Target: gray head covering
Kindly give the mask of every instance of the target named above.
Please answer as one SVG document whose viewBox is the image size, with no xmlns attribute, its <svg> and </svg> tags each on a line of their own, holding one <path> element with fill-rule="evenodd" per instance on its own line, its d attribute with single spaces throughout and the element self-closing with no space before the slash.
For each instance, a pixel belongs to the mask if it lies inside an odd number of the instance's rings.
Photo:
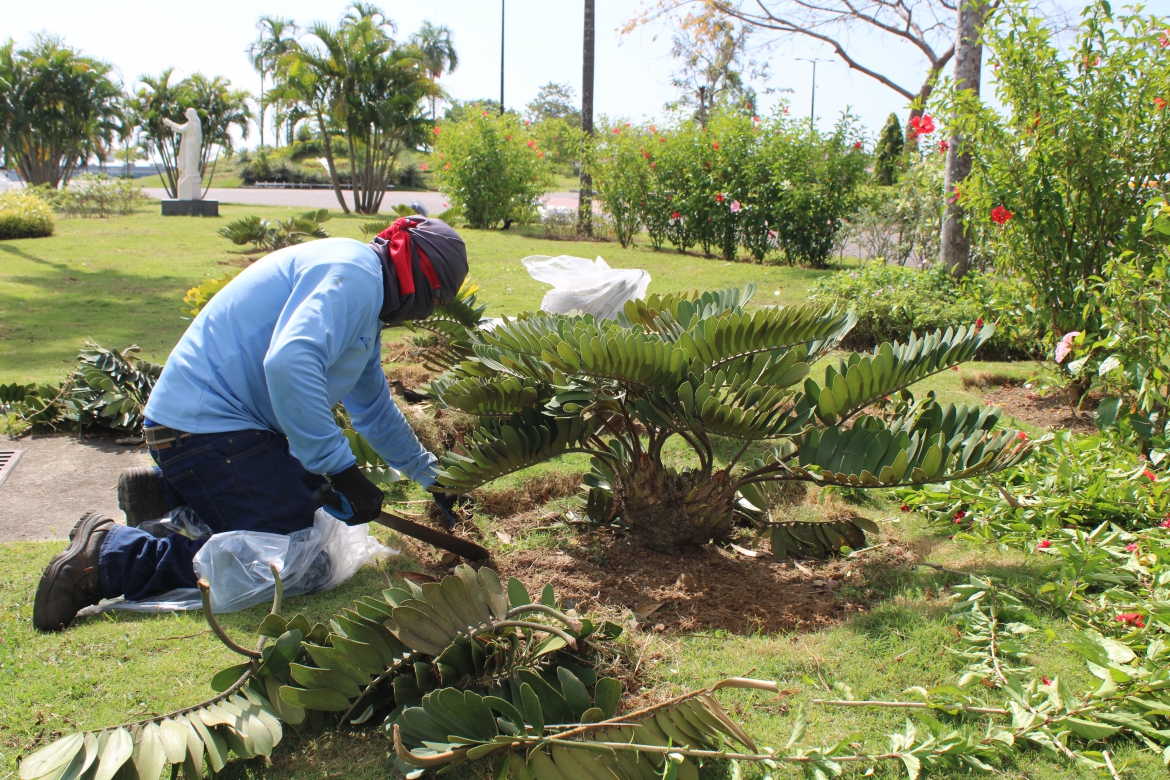
<svg viewBox="0 0 1170 780">
<path fill-rule="evenodd" d="M 431 315 L 436 304 L 453 301 L 468 272 L 466 247 L 456 231 L 440 219 L 415 216 L 400 219 L 369 242 L 382 264 L 384 299 L 379 318 L 386 325 L 395 326 L 407 321 L 424 319 Z M 402 284 L 398 275 L 406 272 L 408 256 L 412 283 Z"/>
</svg>

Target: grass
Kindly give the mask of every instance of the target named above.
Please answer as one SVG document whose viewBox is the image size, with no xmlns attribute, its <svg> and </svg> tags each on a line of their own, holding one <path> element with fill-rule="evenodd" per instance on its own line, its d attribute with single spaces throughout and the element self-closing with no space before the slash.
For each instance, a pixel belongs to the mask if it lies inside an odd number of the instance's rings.
<svg viewBox="0 0 1170 780">
<path fill-rule="evenodd" d="M 825 708 L 812 703 L 833 682 L 847 683 L 858 697 L 897 698 L 906 687 L 951 682 L 960 664 L 945 649 L 958 641 L 945 619 L 947 575 L 921 568 L 865 568 L 863 589 L 841 588 L 838 599 L 870 598 L 868 610 L 826 630 L 780 634 L 714 632 L 697 635 L 640 636 L 642 684 L 672 691 L 693 689 L 734 674 L 780 680 L 785 693 L 779 697 L 737 691 L 721 697 L 763 745 L 782 746 L 800 706 L 810 714 L 808 743 L 854 740 L 876 749 L 885 746 L 885 734 L 904 725 L 899 712 Z M 50 239 L 0 242 L 0 382 L 61 378 L 85 337 L 118 347 L 138 341 L 149 359 L 162 360 L 186 327 L 177 310 L 184 291 L 200 280 L 247 263 L 247 256 L 214 233 L 226 220 L 252 213 L 281 218 L 298 210 L 224 205 L 224 219 L 161 219 L 154 205 L 133 216 L 100 221 L 62 220 Z M 56 735 L 164 712 L 207 698 L 211 674 L 237 660 L 209 633 L 200 615 L 110 615 L 87 619 L 63 634 L 40 635 L 31 628 L 32 598 L 42 569 L 63 542 L 0 544 L 0 780 L 15 776 L 18 758 Z M 493 315 L 537 307 L 545 288 L 529 279 L 518 261 L 529 254 L 601 255 L 615 267 L 642 267 L 652 274 L 651 292 L 756 282 L 762 302 L 802 301 L 808 282 L 825 272 L 708 260 L 606 244 L 543 241 L 499 232 L 465 231 L 473 273 Z M 351 735 L 297 736 L 291 732 L 271 761 L 234 762 L 224 773 L 228 778 L 385 778 L 386 742 L 376 730 Z M 1038 576 L 1030 561 L 1009 549 L 952 542 L 880 499 L 859 510 L 881 524 L 884 538 L 907 544 L 928 561 L 1025 582 Z M 1080 690 L 1092 683 L 1081 661 L 1060 644 L 1073 634 L 1069 624 L 1052 621 L 1028 640 L 1038 672 L 1068 679 Z M 386 584 L 380 571 L 368 566 L 348 583 L 327 594 L 287 599 L 286 614 L 302 611 L 313 621 L 323 620 L 361 594 L 379 592 Z M 968 371 L 1007 373 L 1024 379 L 1036 370 L 1031 364 L 976 363 L 932 377 L 919 388 L 937 390 L 941 400 L 981 403 L 980 395 L 961 386 Z M 1045 780 L 1089 774 L 1023 751 L 1003 776 Z M 520 488 L 533 475 L 584 470 L 584 457 L 569 457 L 502 480 L 496 489 Z M 230 633 L 242 640 L 252 637 L 264 606 L 221 618 Z M 570 543 L 562 533 L 541 530 L 513 541 L 517 549 Z M 336 216 L 327 226 L 332 234 L 359 238 L 362 218 Z M 1128 777 L 1165 777 L 1155 757 L 1143 753 Z M 414 560 L 391 559 L 390 572 L 415 568 Z M 904 777 L 899 767 L 882 766 L 875 777 Z M 1118 745 L 1117 759 L 1137 754 L 1134 745 Z"/>
<path fill-rule="evenodd" d="M 99 220 L 71 219 L 58 221 L 55 235 L 42 239 L 0 241 L 0 383 L 59 380 L 71 370 L 78 349 L 87 338 L 118 349 L 138 342 L 146 359 L 162 362 L 187 326 L 178 311 L 185 291 L 201 281 L 247 264 L 250 256 L 215 233 L 226 222 L 251 214 L 283 219 L 304 210 L 221 204 L 221 218 L 162 218 L 154 202 L 131 216 Z M 636 246 L 625 250 L 615 243 L 547 241 L 503 232 L 465 230 L 472 277 L 478 281 L 492 317 L 538 308 L 547 287 L 530 279 L 520 262 L 525 256 L 570 254 L 591 258 L 601 255 L 613 267 L 646 269 L 652 276 L 651 292 L 757 283 L 757 301 L 788 303 L 803 301 L 807 285 L 827 271 L 709 260 Z M 363 239 L 359 226 L 371 218 L 336 214 L 325 226 L 332 235 Z"/>
</svg>

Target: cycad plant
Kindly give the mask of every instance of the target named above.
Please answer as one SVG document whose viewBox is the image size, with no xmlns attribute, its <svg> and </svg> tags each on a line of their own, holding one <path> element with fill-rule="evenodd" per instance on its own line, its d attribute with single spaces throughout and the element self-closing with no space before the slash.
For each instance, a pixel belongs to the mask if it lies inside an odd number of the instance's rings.
<svg viewBox="0 0 1170 780">
<path fill-rule="evenodd" d="M 770 513 L 774 489 L 787 480 L 875 489 L 987 475 L 1021 461 L 1031 446 L 1013 430 L 997 430 L 998 410 L 936 403 L 932 392 L 917 402 L 907 388 L 914 383 L 970 359 L 994 331 L 994 326 L 966 326 L 878 346 L 871 353 L 852 353 L 825 367 L 821 381 L 809 377 L 812 364 L 829 354 L 854 324 L 853 314 L 822 305 L 746 308 L 753 287 L 714 292 L 659 295 L 628 303 L 616 321 L 539 312 L 459 335 L 463 346 L 446 352 L 447 373 L 432 381 L 428 390 L 437 403 L 481 416 L 481 427 L 461 448 L 444 456 L 439 482 L 452 491 L 464 491 L 568 452 L 592 455 L 587 511 L 592 520 L 623 526 L 639 543 L 664 551 L 731 538 L 740 521 L 770 534 L 773 553 L 815 555 L 864 544 L 864 520 L 795 524 Z M 664 445 L 677 436 L 693 453 L 693 464 L 676 469 L 663 462 Z"/>
</svg>

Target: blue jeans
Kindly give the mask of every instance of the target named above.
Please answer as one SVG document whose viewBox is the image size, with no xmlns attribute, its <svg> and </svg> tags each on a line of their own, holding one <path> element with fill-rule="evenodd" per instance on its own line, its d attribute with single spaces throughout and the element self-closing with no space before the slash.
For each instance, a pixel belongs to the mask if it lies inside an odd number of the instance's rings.
<svg viewBox="0 0 1170 780">
<path fill-rule="evenodd" d="M 267 430 L 247 430 L 216 434 L 198 434 L 176 440 L 168 447 L 150 450 L 160 472 L 164 494 L 172 507 L 188 505 L 214 533 L 241 530 L 285 534 L 313 526 L 315 511 L 320 505 L 311 494 L 326 483 L 323 477 L 309 473 L 290 452 L 287 437 Z M 206 539 L 191 540 L 175 533 L 162 540 L 140 529 L 118 524 L 108 534 L 100 551 L 99 564 L 104 598 L 122 596 L 133 601 L 176 588 L 196 586 L 192 560 Z"/>
</svg>

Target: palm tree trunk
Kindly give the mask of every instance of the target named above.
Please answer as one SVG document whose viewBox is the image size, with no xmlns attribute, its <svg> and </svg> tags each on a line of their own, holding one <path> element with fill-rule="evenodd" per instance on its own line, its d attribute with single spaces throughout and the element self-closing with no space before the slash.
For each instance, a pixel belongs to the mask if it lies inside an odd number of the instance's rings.
<svg viewBox="0 0 1170 780">
<path fill-rule="evenodd" d="M 335 194 L 342 209 L 345 214 L 349 214 L 350 210 L 345 200 L 344 195 L 341 189 L 330 142 L 326 129 L 326 124 L 319 106 L 316 112 L 332 184 Z"/>
<path fill-rule="evenodd" d="M 582 145 L 590 144 L 593 134 L 593 119 L 595 15 L 594 0 L 584 0 L 582 105 L 581 126 L 584 135 Z M 582 164 L 579 188 L 578 231 L 585 235 L 592 235 L 592 180 L 590 175 Z"/>
<path fill-rule="evenodd" d="M 259 120 L 259 137 L 260 147 L 264 146 L 265 103 L 264 92 L 264 71 L 260 72 L 260 81 Z"/>
</svg>

